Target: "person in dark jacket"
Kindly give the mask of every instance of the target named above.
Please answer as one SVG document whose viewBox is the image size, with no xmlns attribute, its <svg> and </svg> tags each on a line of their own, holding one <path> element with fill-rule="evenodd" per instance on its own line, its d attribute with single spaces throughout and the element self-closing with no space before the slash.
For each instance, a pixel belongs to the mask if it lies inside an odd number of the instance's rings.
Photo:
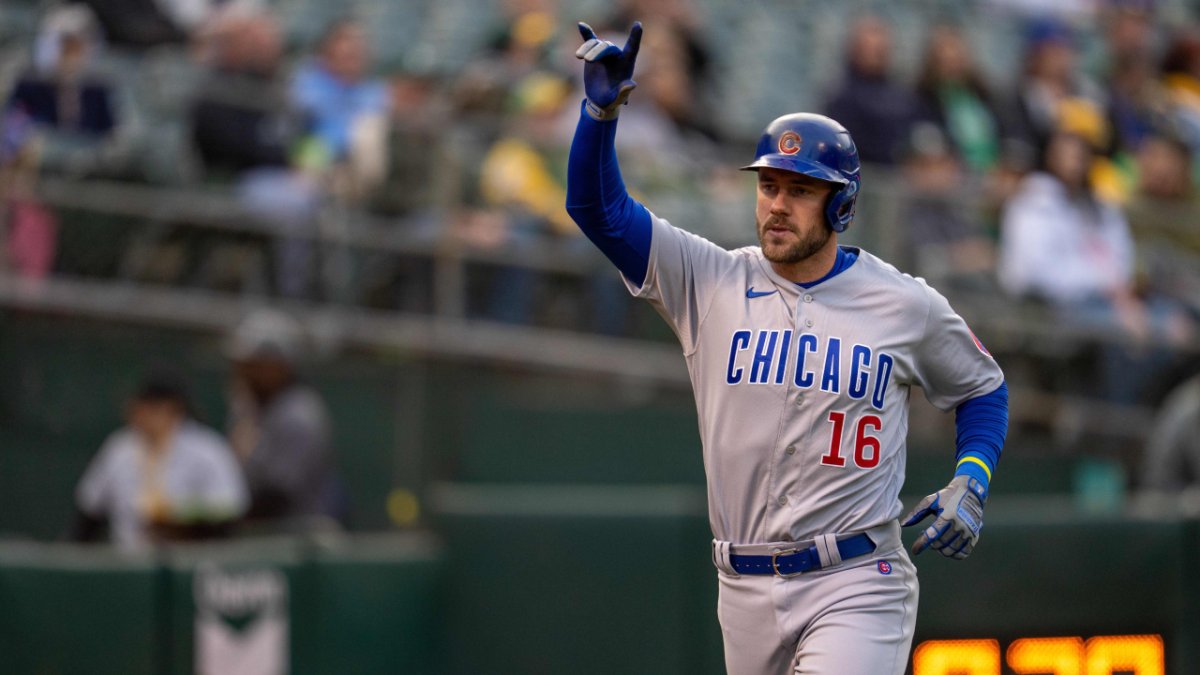
<svg viewBox="0 0 1200 675">
<path fill-rule="evenodd" d="M 996 164 L 999 158 L 1003 133 L 1000 115 L 986 81 L 973 59 L 970 48 L 961 28 L 942 24 L 930 32 L 916 89 L 919 120 L 936 125 L 966 168 L 982 173 Z"/>
<path fill-rule="evenodd" d="M 235 368 L 228 423 L 229 441 L 242 464 L 250 492 L 249 519 L 307 524 L 314 517 L 328 517 L 339 521 L 345 518 L 345 498 L 334 470 L 331 417 L 321 393 L 300 378 L 296 368 L 304 347 L 304 331 L 298 322 L 286 313 L 263 309 L 249 315 L 232 333 L 225 349 Z"/>
<path fill-rule="evenodd" d="M 824 105 L 824 113 L 842 123 L 855 139 L 863 162 L 890 165 L 896 163 L 909 136 L 915 113 L 915 100 L 909 89 L 894 80 L 890 73 L 892 40 L 890 27 L 881 18 L 868 15 L 855 21 L 848 37 L 846 50 L 847 70 L 840 89 L 834 93 Z"/>
</svg>

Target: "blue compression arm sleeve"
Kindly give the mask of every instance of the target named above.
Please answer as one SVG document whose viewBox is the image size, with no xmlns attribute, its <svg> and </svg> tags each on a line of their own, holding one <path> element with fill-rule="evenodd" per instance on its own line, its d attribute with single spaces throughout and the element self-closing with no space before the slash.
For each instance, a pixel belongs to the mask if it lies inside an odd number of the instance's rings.
<svg viewBox="0 0 1200 675">
<path fill-rule="evenodd" d="M 988 394 L 971 399 L 959 405 L 956 410 L 956 453 L 957 463 L 955 475 L 968 475 L 982 481 L 986 488 L 999 459 L 1008 428 L 1008 389 L 1006 383 L 1002 383 L 997 389 Z"/>
<path fill-rule="evenodd" d="M 640 287 L 644 282 L 648 267 L 652 227 L 650 213 L 645 207 L 628 195 L 620 173 L 614 146 L 617 120 L 599 121 L 592 119 L 584 110 L 581 115 L 571 147 L 568 166 L 566 208 L 568 213 L 586 235 L 616 266 L 629 281 Z"/>
</svg>

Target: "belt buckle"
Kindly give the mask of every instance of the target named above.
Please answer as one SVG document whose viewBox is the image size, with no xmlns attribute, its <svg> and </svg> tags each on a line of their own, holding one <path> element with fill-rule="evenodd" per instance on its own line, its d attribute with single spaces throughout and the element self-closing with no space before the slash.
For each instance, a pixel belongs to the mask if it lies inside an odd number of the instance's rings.
<svg viewBox="0 0 1200 675">
<path fill-rule="evenodd" d="M 782 555 L 792 554 L 800 551 L 796 548 L 789 548 L 772 553 L 771 558 L 771 566 L 775 576 L 783 578 L 790 578 L 799 575 L 803 571 L 799 571 L 791 573 L 781 573 L 778 567 L 777 558 Z"/>
</svg>

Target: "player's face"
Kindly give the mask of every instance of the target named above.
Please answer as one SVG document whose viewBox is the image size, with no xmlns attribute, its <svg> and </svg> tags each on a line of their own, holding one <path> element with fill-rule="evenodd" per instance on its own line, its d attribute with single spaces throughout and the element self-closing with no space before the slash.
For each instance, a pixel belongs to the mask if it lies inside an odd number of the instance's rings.
<svg viewBox="0 0 1200 675">
<path fill-rule="evenodd" d="M 761 168 L 757 171 L 758 185 L 756 208 L 757 233 L 765 257 L 773 263 L 792 264 L 805 260 L 827 245 L 832 233 L 825 223 L 824 214 L 825 205 L 831 191 L 830 183 L 800 174 L 773 168 Z"/>
</svg>

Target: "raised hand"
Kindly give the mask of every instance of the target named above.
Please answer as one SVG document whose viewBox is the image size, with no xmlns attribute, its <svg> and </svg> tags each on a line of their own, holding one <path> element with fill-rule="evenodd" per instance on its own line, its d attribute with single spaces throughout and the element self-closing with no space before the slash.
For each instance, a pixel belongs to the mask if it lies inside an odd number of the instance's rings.
<svg viewBox="0 0 1200 675">
<path fill-rule="evenodd" d="M 612 119 L 616 117 L 620 105 L 626 102 L 631 92 L 637 85 L 633 78 L 634 65 L 639 50 L 642 34 L 642 23 L 635 22 L 624 47 L 620 48 L 611 42 L 599 39 L 588 24 L 580 22 L 579 29 L 584 42 L 576 53 L 576 57 L 585 61 L 584 72 L 585 93 L 588 101 L 587 110 L 592 117 L 599 120 Z"/>
</svg>

